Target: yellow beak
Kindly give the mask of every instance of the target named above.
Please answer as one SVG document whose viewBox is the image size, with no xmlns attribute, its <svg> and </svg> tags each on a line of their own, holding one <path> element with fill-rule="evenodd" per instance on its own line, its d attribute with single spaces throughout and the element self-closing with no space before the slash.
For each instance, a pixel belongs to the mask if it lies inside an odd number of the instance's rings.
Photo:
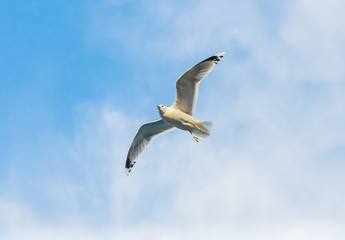
<svg viewBox="0 0 345 240">
<path fill-rule="evenodd" d="M 159 107 L 160 106 L 156 105 L 157 109 L 159 109 Z"/>
</svg>

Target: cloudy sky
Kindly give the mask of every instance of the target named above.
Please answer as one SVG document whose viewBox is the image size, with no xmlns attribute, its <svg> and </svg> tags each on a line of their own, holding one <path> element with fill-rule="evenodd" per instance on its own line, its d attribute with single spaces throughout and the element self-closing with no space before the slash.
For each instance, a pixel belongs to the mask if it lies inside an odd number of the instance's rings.
<svg viewBox="0 0 345 240">
<path fill-rule="evenodd" d="M 0 2 L 0 159 L 0 238 L 6 240 L 67 239 L 240 239 L 344 239 L 345 207 L 345 2 L 340 0 L 306 0 L 278 1 L 269 0 L 171 1 L 92 0 L 84 1 L 44 1 L 6 0 Z M 205 58 L 223 51 L 227 53 L 201 85 L 195 118 L 214 121 L 213 135 L 196 143 L 188 132 L 173 131 L 152 141 L 139 159 L 128 178 L 124 173 L 125 158 L 133 137 L 141 123 L 158 119 L 156 104 L 171 105 L 175 97 L 175 80 L 186 70 Z"/>
</svg>

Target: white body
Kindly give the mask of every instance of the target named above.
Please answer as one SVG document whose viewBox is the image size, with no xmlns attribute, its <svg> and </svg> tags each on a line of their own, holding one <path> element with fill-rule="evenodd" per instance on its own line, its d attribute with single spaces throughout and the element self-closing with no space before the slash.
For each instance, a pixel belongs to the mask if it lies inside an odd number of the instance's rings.
<svg viewBox="0 0 345 240">
<path fill-rule="evenodd" d="M 157 106 L 161 119 L 156 121 L 143 124 L 138 130 L 133 140 L 127 156 L 126 165 L 126 175 L 130 172 L 137 158 L 151 140 L 159 135 L 177 128 L 190 132 L 195 140 L 198 141 L 198 138 L 192 134 L 202 137 L 209 137 L 212 126 L 211 122 L 198 121 L 193 116 L 198 96 L 198 88 L 201 80 L 208 75 L 208 74 L 218 62 L 223 57 L 225 53 L 220 53 L 212 56 L 199 63 L 185 72 L 185 73 L 180 76 L 176 82 L 176 97 L 172 106 L 168 107 L 161 105 Z"/>
<path fill-rule="evenodd" d="M 181 111 L 181 110 L 177 109 L 172 106 L 171 107 L 167 107 L 160 105 L 158 108 L 159 114 L 162 119 L 167 123 L 178 128 L 182 130 L 193 132 L 199 131 L 198 130 L 195 125 L 195 124 L 199 125 L 201 122 L 197 120 L 192 116 Z"/>
</svg>

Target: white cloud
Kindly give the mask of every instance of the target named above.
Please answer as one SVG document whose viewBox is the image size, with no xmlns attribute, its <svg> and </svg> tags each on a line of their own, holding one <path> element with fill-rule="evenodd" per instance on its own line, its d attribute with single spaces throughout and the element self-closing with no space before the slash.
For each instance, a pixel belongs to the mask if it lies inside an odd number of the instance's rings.
<svg viewBox="0 0 345 240">
<path fill-rule="evenodd" d="M 131 120 L 123 114 L 106 108 L 100 108 L 87 104 L 81 108 L 76 139 L 71 146 L 74 150 L 72 155 L 86 176 L 77 185 L 82 188 L 82 192 L 74 188 L 64 187 L 55 190 L 65 206 L 70 200 L 78 202 L 76 208 L 81 209 L 81 205 L 92 204 L 82 211 L 76 211 L 60 216 L 58 223 L 45 222 L 35 210 L 20 203 L 2 201 L 1 214 L 5 229 L 3 239 L 35 239 L 39 238 L 90 239 L 110 239 L 114 238 L 129 239 L 145 238 L 151 236 L 151 239 L 172 238 L 187 239 L 193 237 L 208 239 L 215 236 L 219 239 L 226 239 L 230 236 L 240 239 L 265 239 L 269 238 L 290 239 L 323 239 L 327 236 L 337 237 L 344 233 L 339 223 L 344 220 L 345 210 L 342 206 L 345 196 L 338 183 L 345 180 L 341 169 L 336 169 L 316 158 L 315 154 L 324 153 L 335 143 L 320 141 L 313 136 L 314 126 L 308 126 L 301 134 L 286 127 L 287 120 L 280 122 L 267 118 L 260 122 L 260 116 L 262 111 L 272 115 L 275 110 L 259 104 L 247 109 L 260 124 L 251 128 L 251 133 L 244 134 L 244 140 L 237 144 L 233 142 L 231 129 L 217 132 L 209 139 L 196 144 L 189 134 L 176 131 L 153 141 L 140 158 L 130 177 L 125 177 L 123 171 L 125 157 L 130 140 L 140 122 Z M 317 131 L 316 135 L 327 136 L 328 128 Z M 89 208 L 99 211 L 100 215 L 92 213 Z M 259 111 L 252 111 L 259 106 L 263 109 Z M 215 143 L 218 139 L 223 139 L 219 145 Z M 214 115 L 215 121 L 222 117 Z M 326 169 L 318 164 L 326 164 Z"/>
<path fill-rule="evenodd" d="M 36 210 L 15 201 L 10 204 L 3 199 L 0 204 L 1 220 L 6 229 L 4 239 L 35 239 L 39 238 L 88 239 L 147 239 L 212 239 L 340 239 L 345 234 L 341 224 L 345 219 L 345 193 L 340 183 L 344 182 L 344 124 L 345 119 L 344 74 L 344 34 L 342 10 L 344 6 L 341 1 L 320 2 L 296 1 L 282 12 L 282 16 L 273 28 L 258 8 L 255 1 L 244 3 L 222 1 L 215 3 L 201 1 L 196 5 L 185 3 L 185 9 L 171 3 L 154 5 L 143 1 L 136 16 L 121 16 L 112 0 L 96 6 L 93 33 L 99 33 L 99 39 L 113 55 L 117 48 L 110 47 L 114 40 L 132 55 L 141 51 L 141 59 L 154 50 L 153 57 L 163 52 L 168 59 L 181 58 L 186 54 L 204 56 L 204 52 L 233 47 L 201 87 L 197 116 L 216 123 L 212 137 L 196 144 L 189 134 L 176 131 L 163 136 L 149 144 L 129 177 L 124 177 L 124 162 L 130 142 L 142 120 L 134 120 L 120 111 L 107 107 L 88 104 L 80 106 L 76 134 L 68 143 L 70 147 L 69 159 L 81 178 L 73 179 L 48 181 L 46 188 L 53 186 L 51 195 L 70 211 L 61 215 L 57 224 L 44 222 Z M 274 28 L 274 35 L 266 30 Z"/>
<path fill-rule="evenodd" d="M 231 40 L 235 38 L 240 38 L 241 42 L 245 43 L 254 35 L 259 36 L 259 32 L 261 28 L 261 22 L 255 7 L 250 3 L 244 3 L 221 1 L 211 3 L 207 1 L 199 1 L 196 3 L 180 3 L 178 4 L 168 1 L 153 4 L 148 1 L 142 1 L 135 5 L 128 3 L 119 6 L 117 1 L 107 1 L 106 3 L 102 3 L 95 6 L 93 21 L 91 23 L 91 35 L 96 37 L 95 42 L 101 41 L 102 45 L 106 41 L 111 54 L 117 55 L 118 44 L 124 48 L 127 55 L 135 55 L 136 58 L 143 58 L 147 61 L 158 62 L 164 61 L 167 56 L 183 59 L 188 55 L 207 51 L 208 54 L 218 51 L 228 50 Z M 128 8 L 132 9 L 135 14 L 123 15 L 119 10 Z M 241 15 L 246 12 L 246 19 Z M 255 28 L 250 27 L 251 24 L 255 24 Z"/>
<path fill-rule="evenodd" d="M 311 1 L 305 0 L 303 1 L 296 1 L 292 10 L 288 17 L 287 21 L 281 32 L 282 37 L 288 45 L 290 53 L 290 57 L 296 59 L 296 62 L 290 62 L 292 68 L 298 71 L 298 77 L 305 78 L 310 78 L 318 80 L 335 81 L 343 81 L 345 72 L 342 67 L 345 63 L 345 48 L 343 44 L 345 37 L 345 25 L 342 12 L 345 10 L 345 5 L 343 1 Z"/>
</svg>

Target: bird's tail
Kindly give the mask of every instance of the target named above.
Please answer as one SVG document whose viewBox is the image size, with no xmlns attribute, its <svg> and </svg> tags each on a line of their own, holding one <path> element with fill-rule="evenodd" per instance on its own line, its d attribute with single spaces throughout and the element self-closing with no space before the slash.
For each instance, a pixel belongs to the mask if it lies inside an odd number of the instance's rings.
<svg viewBox="0 0 345 240">
<path fill-rule="evenodd" d="M 213 123 L 209 121 L 202 121 L 197 124 L 198 128 L 196 126 L 195 128 L 192 132 L 197 136 L 202 137 L 204 138 L 209 136 L 211 132 L 213 127 Z"/>
</svg>

